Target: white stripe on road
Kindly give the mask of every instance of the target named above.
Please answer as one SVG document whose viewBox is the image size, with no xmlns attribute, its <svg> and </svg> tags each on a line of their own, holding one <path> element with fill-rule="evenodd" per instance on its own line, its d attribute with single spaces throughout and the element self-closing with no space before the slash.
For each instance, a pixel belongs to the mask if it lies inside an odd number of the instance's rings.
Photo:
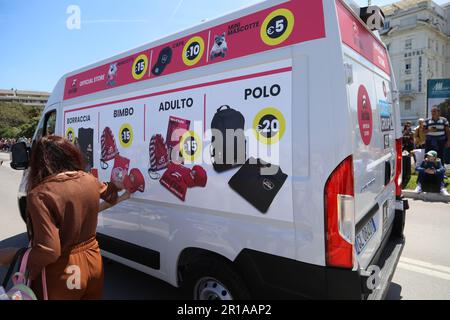
<svg viewBox="0 0 450 320">
<path fill-rule="evenodd" d="M 433 277 L 438 278 L 445 280 L 450 281 L 450 268 L 445 266 L 436 265 L 422 261 L 406 258 L 401 258 L 397 266 L 402 269 L 414 272 Z"/>
<path fill-rule="evenodd" d="M 450 267 L 443 266 L 430 263 L 418 260 L 402 257 L 400 260 L 400 262 L 405 262 L 403 263 L 411 264 L 422 267 L 439 271 L 450 274 Z"/>
</svg>

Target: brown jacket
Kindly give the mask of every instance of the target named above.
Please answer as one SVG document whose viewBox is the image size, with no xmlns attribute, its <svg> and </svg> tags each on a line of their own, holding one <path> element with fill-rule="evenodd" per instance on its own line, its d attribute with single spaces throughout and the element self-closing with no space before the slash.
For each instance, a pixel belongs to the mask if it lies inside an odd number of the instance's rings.
<svg viewBox="0 0 450 320">
<path fill-rule="evenodd" d="M 113 184 L 101 183 L 92 175 L 84 172 L 67 172 L 47 178 L 27 195 L 27 208 L 29 219 L 28 225 L 32 235 L 32 248 L 28 262 L 28 268 L 31 280 L 35 279 L 44 267 L 57 261 L 61 254 L 68 251 L 74 246 L 95 237 L 98 217 L 100 198 L 110 203 L 115 203 L 117 199 L 117 190 Z"/>
<path fill-rule="evenodd" d="M 414 135 L 414 142 L 416 146 L 420 146 L 425 145 L 426 141 L 426 135 L 423 127 L 421 129 L 419 125 L 415 130 Z"/>
</svg>

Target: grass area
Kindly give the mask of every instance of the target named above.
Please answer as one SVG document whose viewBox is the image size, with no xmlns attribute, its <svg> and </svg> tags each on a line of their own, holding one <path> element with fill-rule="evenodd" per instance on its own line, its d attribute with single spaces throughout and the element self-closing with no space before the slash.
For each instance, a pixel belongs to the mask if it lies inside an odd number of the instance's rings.
<svg viewBox="0 0 450 320">
<path fill-rule="evenodd" d="M 417 177 L 418 179 L 417 175 L 411 175 L 411 177 L 409 181 L 404 189 L 405 190 L 415 190 L 415 189 L 417 186 Z"/>
<path fill-rule="evenodd" d="M 415 190 L 415 189 L 417 186 L 417 179 L 418 177 L 415 172 L 413 173 L 412 173 L 411 177 L 408 183 L 404 189 L 405 190 Z M 446 179 L 447 190 L 450 194 L 450 178 Z M 446 177 L 450 177 L 450 171 L 447 171 Z"/>
</svg>

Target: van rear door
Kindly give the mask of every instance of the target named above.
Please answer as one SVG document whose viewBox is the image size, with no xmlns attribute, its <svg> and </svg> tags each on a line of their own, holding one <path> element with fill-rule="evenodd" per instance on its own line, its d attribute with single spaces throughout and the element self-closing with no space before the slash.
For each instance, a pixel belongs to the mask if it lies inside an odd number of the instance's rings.
<svg viewBox="0 0 450 320">
<path fill-rule="evenodd" d="M 395 186 L 394 182 L 395 170 L 395 145 L 394 118 L 389 79 L 375 72 L 359 61 L 347 56 L 345 61 L 353 67 L 354 81 L 347 89 L 354 128 L 353 142 L 354 146 L 353 150 L 355 186 L 355 252 L 361 267 L 366 268 L 369 264 L 388 232 L 393 221 L 395 209 Z"/>
<path fill-rule="evenodd" d="M 384 149 L 384 139 L 381 133 L 381 122 L 377 119 L 379 115 L 377 100 L 377 89 L 375 84 L 374 73 L 359 61 L 350 56 L 346 56 L 344 62 L 353 69 L 353 82 L 347 86 L 349 103 L 353 126 L 353 153 L 355 205 L 355 252 L 361 267 L 367 267 L 382 241 L 382 213 L 384 202 L 387 197 L 383 193 L 385 189 L 385 171 L 392 156 L 389 151 Z"/>
<path fill-rule="evenodd" d="M 348 103 L 352 119 L 353 151 L 355 207 L 355 230 L 354 249 L 360 267 L 365 269 L 371 262 L 387 234 L 395 212 L 395 187 L 394 183 L 395 167 L 395 140 L 394 131 L 389 59 L 386 48 L 367 28 L 357 16 L 341 1 L 336 1 L 345 62 L 348 75 L 347 84 Z"/>
</svg>

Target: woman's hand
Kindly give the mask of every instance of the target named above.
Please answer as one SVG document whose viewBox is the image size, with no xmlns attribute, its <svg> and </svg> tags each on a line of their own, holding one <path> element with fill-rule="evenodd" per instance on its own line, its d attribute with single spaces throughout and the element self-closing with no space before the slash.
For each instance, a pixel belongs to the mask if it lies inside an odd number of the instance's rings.
<svg viewBox="0 0 450 320">
<path fill-rule="evenodd" d="M 125 192 L 120 196 L 119 197 L 116 204 L 121 202 L 124 201 L 128 200 L 131 196 L 131 193 L 127 191 Z"/>
<path fill-rule="evenodd" d="M 0 266 L 6 266 L 10 265 L 13 261 L 15 255 L 19 249 L 15 248 L 3 248 L 5 249 L 0 249 Z"/>
<path fill-rule="evenodd" d="M 112 204 L 109 203 L 105 201 L 101 202 L 100 205 L 99 212 L 101 212 L 114 206 L 120 203 L 129 199 L 131 195 L 130 192 L 127 191 L 122 194 L 122 195 L 118 197 L 116 203 Z"/>
</svg>

